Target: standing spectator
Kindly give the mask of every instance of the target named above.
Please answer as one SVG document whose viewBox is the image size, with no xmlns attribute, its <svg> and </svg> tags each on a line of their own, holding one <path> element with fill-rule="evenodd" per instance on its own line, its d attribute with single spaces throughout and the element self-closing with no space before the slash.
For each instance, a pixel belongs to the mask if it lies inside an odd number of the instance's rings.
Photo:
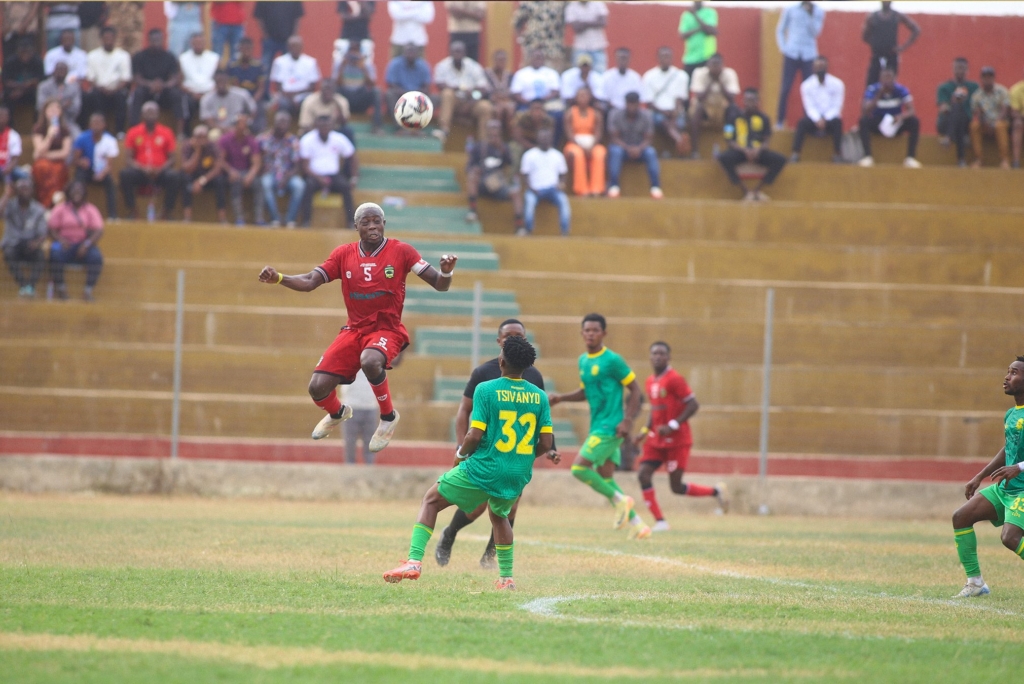
<svg viewBox="0 0 1024 684">
<path fill-rule="evenodd" d="M 300 135 L 304 134 L 315 127 L 317 119 L 321 116 L 328 116 L 331 120 L 331 126 L 333 130 L 340 130 L 345 127 L 350 116 L 349 103 L 345 97 L 337 93 L 335 83 L 332 79 L 326 78 L 321 81 L 319 92 L 311 95 L 305 99 L 300 109 L 298 125 Z"/>
<path fill-rule="evenodd" d="M 182 151 L 182 165 L 183 217 L 186 222 L 192 221 L 194 196 L 204 190 L 213 190 L 215 197 L 215 204 L 218 222 L 226 223 L 226 189 L 227 183 L 223 167 L 223 161 L 217 145 L 210 141 L 209 131 L 205 125 L 200 124 L 194 127 L 191 137 L 184 143 Z"/>
<path fill-rule="evenodd" d="M 290 113 L 297 113 L 302 102 L 313 90 L 322 77 L 317 61 L 311 56 L 303 53 L 304 42 L 300 36 L 294 35 L 288 39 L 288 52 L 275 59 L 270 73 L 271 91 L 273 95 L 273 101 L 270 110 L 275 112 L 282 108 Z"/>
<path fill-rule="evenodd" d="M 213 51 L 224 65 L 238 58 L 238 44 L 243 34 L 243 24 L 245 17 L 242 2 L 234 1 L 212 2 L 210 13 L 212 24 L 211 30 Z M 227 57 L 224 56 L 224 49 L 226 45 L 228 49 Z"/>
<path fill-rule="evenodd" d="M 471 223 L 478 220 L 477 209 L 478 197 L 482 196 L 502 201 L 512 200 L 515 219 L 515 227 L 518 231 L 522 226 L 523 205 L 521 189 L 514 171 L 512 156 L 509 148 L 502 139 L 502 128 L 500 122 L 493 119 L 487 122 L 485 138 L 470 147 L 467 164 L 467 181 L 468 209 L 466 221 Z"/>
<path fill-rule="evenodd" d="M 791 161 L 799 161 L 804 137 L 809 133 L 816 136 L 830 135 L 833 143 L 833 162 L 837 163 L 842 162 L 841 151 L 841 143 L 843 127 L 841 117 L 845 96 L 845 84 L 838 78 L 828 73 L 828 59 L 819 55 L 813 62 L 814 74 L 801 84 L 800 90 L 805 116 L 798 122 L 794 136 Z"/>
<path fill-rule="evenodd" d="M 45 104 L 32 131 L 33 155 L 32 175 L 37 198 L 44 207 L 49 208 L 53 207 L 53 195 L 67 185 L 69 175 L 67 162 L 70 156 L 72 140 L 72 133 L 65 121 L 60 101 L 52 100 Z"/>
<path fill-rule="evenodd" d="M 958 166 L 965 166 L 965 141 L 968 136 L 971 118 L 971 98 L 978 88 L 978 84 L 967 79 L 968 69 L 968 59 L 958 56 L 953 63 L 953 78 L 939 86 L 937 93 L 938 114 L 937 129 L 940 144 L 947 146 L 953 141 L 956 147 Z"/>
<path fill-rule="evenodd" d="M 390 40 L 391 50 L 390 55 L 395 58 L 403 53 L 404 49 L 410 44 L 420 48 L 421 54 L 428 41 L 426 26 L 433 22 L 435 15 L 433 2 L 425 1 L 392 1 L 387 3 L 389 15 L 393 22 Z"/>
<path fill-rule="evenodd" d="M 702 125 L 709 122 L 712 127 L 720 129 L 723 125 L 730 109 L 735 107 L 735 99 L 740 95 L 740 82 L 734 69 L 724 66 L 724 58 L 717 53 L 707 60 L 707 65 L 695 69 L 691 75 L 690 86 L 691 91 L 689 113 L 691 143 L 696 157 L 699 132 Z"/>
<path fill-rule="evenodd" d="M 754 189 L 745 190 L 744 199 L 748 201 L 765 201 L 770 198 L 762 192 L 762 188 L 773 183 L 786 164 L 786 156 L 767 148 L 772 133 L 771 122 L 768 116 L 759 109 L 758 90 L 749 86 L 743 93 L 743 111 L 733 110 L 724 128 L 724 136 L 730 146 L 718 156 L 718 160 L 728 175 L 730 182 L 743 189 L 743 184 L 736 171 L 737 167 L 744 162 L 754 163 L 766 167 L 766 172 Z"/>
<path fill-rule="evenodd" d="M 217 135 L 226 130 L 233 127 L 239 115 L 245 115 L 253 119 L 257 113 L 257 105 L 248 91 L 240 87 L 228 85 L 230 80 L 227 72 L 219 69 L 215 74 L 214 78 L 215 88 L 201 98 L 199 108 L 199 118 L 211 131 L 218 130 Z"/>
<path fill-rule="evenodd" d="M 447 14 L 447 24 L 450 44 L 456 41 L 463 43 L 467 56 L 475 62 L 479 62 L 479 53 L 480 37 L 487 11 L 486 2 L 458 2 L 448 1 L 444 3 Z"/>
<path fill-rule="evenodd" d="M 413 44 L 405 45 L 402 55 L 393 58 L 389 62 L 385 76 L 387 89 L 385 95 L 388 112 L 393 113 L 395 105 L 400 97 L 408 91 L 418 91 L 428 93 L 431 81 L 430 68 L 426 61 L 420 57 L 420 49 Z"/>
<path fill-rule="evenodd" d="M 199 103 L 202 97 L 208 93 L 214 91 L 215 83 L 214 78 L 220 63 L 220 58 L 216 52 L 206 49 L 206 41 L 203 33 L 197 33 L 191 37 L 190 45 L 191 49 L 183 53 L 179 59 L 182 78 L 182 89 L 188 100 L 188 119 L 192 118 L 199 113 Z"/>
<path fill-rule="evenodd" d="M 106 131 L 106 120 L 102 113 L 96 112 L 89 118 L 89 129 L 83 132 L 75 139 L 72 152 L 73 156 L 74 179 L 85 184 L 94 183 L 104 186 L 108 219 L 117 220 L 115 192 L 111 161 L 119 155 L 119 147 L 116 139 Z"/>
<path fill-rule="evenodd" d="M 971 97 L 970 102 L 972 117 L 970 125 L 970 134 L 974 155 L 973 168 L 980 168 L 982 164 L 983 137 L 995 137 L 1001 158 L 1000 168 L 1009 169 L 1009 119 L 1010 101 L 1008 88 L 995 82 L 995 69 L 988 65 L 981 69 L 981 87 Z"/>
<path fill-rule="evenodd" d="M 874 166 L 874 161 L 871 152 L 871 134 L 880 132 L 887 137 L 894 137 L 904 132 L 908 134 L 907 154 L 903 165 L 908 168 L 921 168 L 921 163 L 915 158 L 919 134 L 919 121 L 915 114 L 912 97 L 908 89 L 895 81 L 895 70 L 887 65 L 880 71 L 880 82 L 873 84 L 867 88 L 862 106 L 862 116 L 859 123 L 859 132 L 865 155 L 858 163 L 864 167 Z"/>
<path fill-rule="evenodd" d="M 97 207 L 87 201 L 85 184 L 76 180 L 69 186 L 66 199 L 54 208 L 49 217 L 48 225 L 51 242 L 50 262 L 49 267 L 57 298 L 64 300 L 68 299 L 68 293 L 64 278 L 64 267 L 68 264 L 83 264 L 86 268 L 86 280 L 82 298 L 88 302 L 94 299 L 93 291 L 103 268 L 103 259 L 97 245 L 103 234 L 103 219 Z"/>
<path fill-rule="evenodd" d="M 33 45 L 38 45 L 38 26 L 40 2 L 4 2 L 0 3 L 3 35 L 2 54 L 4 65 L 15 55 L 22 40 L 27 40 Z"/>
<path fill-rule="evenodd" d="M 178 58 L 164 48 L 164 33 L 159 29 L 154 28 L 149 31 L 147 37 L 148 46 L 134 55 L 132 59 L 132 70 L 135 86 L 131 96 L 129 109 L 130 113 L 129 122 L 136 126 L 140 120 L 144 104 L 150 101 L 157 103 L 159 107 L 171 111 L 176 120 L 178 132 L 182 131 L 184 122 L 188 117 L 187 106 L 179 87 L 182 79 Z"/>
<path fill-rule="evenodd" d="M 632 91 L 642 96 L 641 101 L 645 103 L 649 102 L 649 98 L 643 86 L 642 78 L 637 72 L 629 67 L 631 54 L 628 48 L 620 47 L 615 52 L 616 67 L 607 71 L 602 75 L 602 85 L 605 98 L 611 109 L 624 109 L 626 105 L 625 96 Z"/>
<path fill-rule="evenodd" d="M 484 140 L 486 136 L 486 123 L 491 117 L 493 109 L 489 97 L 489 86 L 483 67 L 473 59 L 467 56 L 466 46 L 460 41 L 455 40 L 450 45 L 450 54 L 436 65 L 434 71 L 434 83 L 439 92 L 440 100 L 437 135 L 443 142 L 449 133 L 453 117 L 460 116 L 473 118 L 477 126 L 477 140 Z"/>
<path fill-rule="evenodd" d="M 287 52 L 287 42 L 290 36 L 295 35 L 299 19 L 304 15 L 303 2 L 274 1 L 254 2 L 253 17 L 260 22 L 262 37 L 262 57 L 263 73 L 269 73 L 275 57 Z M 241 41 L 238 48 L 241 50 Z"/>
<path fill-rule="evenodd" d="M 100 35 L 102 46 L 91 51 L 88 56 L 87 80 L 91 86 L 89 92 L 84 95 L 84 114 L 91 116 L 92 113 L 101 112 L 113 119 L 115 133 L 123 133 L 126 126 L 128 89 L 132 81 L 132 73 L 131 58 L 125 50 L 116 47 L 116 29 L 109 26 L 103 28 Z"/>
<path fill-rule="evenodd" d="M 73 44 L 79 44 L 81 23 L 78 13 L 79 2 L 49 2 L 45 4 L 47 10 L 45 24 L 46 49 L 50 50 L 60 44 L 62 32 L 70 29 L 73 33 Z"/>
<path fill-rule="evenodd" d="M 35 109 L 37 88 L 45 75 L 42 61 L 35 53 L 35 49 L 29 38 L 25 38 L 19 45 L 13 59 L 4 61 L 2 73 L 4 89 L 4 103 L 13 111 L 20 105 L 27 105 Z"/>
<path fill-rule="evenodd" d="M 61 32 L 59 44 L 48 51 L 44 59 L 44 70 L 46 75 L 51 75 L 58 63 L 65 63 L 68 68 L 68 80 L 74 82 L 87 77 L 87 53 L 75 45 L 75 32 L 69 29 Z"/>
<path fill-rule="evenodd" d="M 870 46 L 872 54 L 867 74 L 867 87 L 879 82 L 881 69 L 890 67 L 895 75 L 899 72 L 899 55 L 911 46 L 920 36 L 920 28 L 911 18 L 891 8 L 891 2 L 882 1 L 880 10 L 867 15 L 862 32 L 862 40 Z M 898 45 L 898 30 L 901 23 L 911 32 L 908 40 L 902 45 Z"/>
<path fill-rule="evenodd" d="M 37 111 L 41 113 L 46 103 L 56 101 L 60 103 L 65 121 L 74 135 L 80 129 L 75 122 L 80 114 L 82 101 L 81 89 L 78 82 L 68 82 L 68 66 L 60 61 L 56 66 L 53 75 L 40 83 L 37 93 Z"/>
<path fill-rule="evenodd" d="M 346 221 L 346 227 L 354 227 L 354 205 L 352 193 L 358 182 L 359 165 L 354 146 L 346 136 L 332 129 L 330 116 L 321 116 L 316 121 L 316 129 L 304 134 L 300 141 L 300 160 L 306 184 L 304 196 L 301 225 L 310 226 L 313 206 L 313 198 L 316 192 L 339 192 L 343 198 Z M 351 177 L 345 175 L 341 159 L 351 159 Z"/>
<path fill-rule="evenodd" d="M 1022 142 L 1024 142 L 1024 80 L 1020 80 L 1010 88 L 1010 96 L 1013 122 L 1012 129 L 1013 153 L 1013 164 L 1014 168 L 1020 168 L 1021 164 L 1021 160 Z"/>
<path fill-rule="evenodd" d="M 5 193 L 9 193 L 10 182 L 28 177 L 16 165 L 23 151 L 22 139 L 19 133 L 10 126 L 10 110 L 5 106 L 0 106 L 0 174 L 5 185 Z"/>
<path fill-rule="evenodd" d="M 539 49 L 544 56 L 544 64 L 560 74 L 566 68 L 567 64 L 564 42 L 564 15 L 565 3 L 549 1 L 520 1 L 513 17 L 513 26 L 517 36 L 517 41 L 521 47 L 524 62 L 532 61 L 534 52 Z"/>
<path fill-rule="evenodd" d="M 133 55 L 142 47 L 142 37 L 144 26 L 144 2 L 113 2 L 108 5 L 108 16 L 107 25 L 117 29 L 118 47 Z"/>
<path fill-rule="evenodd" d="M 601 142 L 604 130 L 604 121 L 602 113 L 593 106 L 590 88 L 584 86 L 577 91 L 575 103 L 568 111 L 565 118 L 565 136 L 567 141 L 564 149 L 567 165 L 571 164 L 573 169 L 573 190 L 576 195 L 589 197 L 602 195 L 605 190 L 605 164 L 607 156 L 607 150 Z"/>
<path fill-rule="evenodd" d="M 0 207 L 4 220 L 3 236 L 0 240 L 0 249 L 9 270 L 19 288 L 19 296 L 29 298 L 34 297 L 36 284 L 41 274 L 45 258 L 43 244 L 47 236 L 45 209 L 33 197 L 33 188 L 30 180 L 22 178 L 15 182 L 14 189 L 15 201 L 11 201 L 11 193 L 9 186 L 0 200 Z"/>
<path fill-rule="evenodd" d="M 242 199 L 243 190 L 250 189 L 256 194 L 257 187 L 256 180 L 262 163 L 259 146 L 249 128 L 249 119 L 245 113 L 237 115 L 234 127 L 222 136 L 218 142 L 221 166 L 226 176 L 226 181 L 229 188 L 236 225 L 245 225 L 245 220 Z"/>
<path fill-rule="evenodd" d="M 294 228 L 305 190 L 305 181 L 300 173 L 299 152 L 299 138 L 290 133 L 292 118 L 287 112 L 278 112 L 275 117 L 272 130 L 262 133 L 257 139 L 263 164 L 263 174 L 260 179 L 262 190 L 262 197 L 270 214 L 272 227 L 281 227 L 281 219 L 276 199 L 287 191 L 289 195 L 289 202 L 285 220 L 288 228 Z M 257 222 L 262 221 L 262 209 L 257 207 Z"/>
<path fill-rule="evenodd" d="M 381 131 L 383 103 L 382 95 L 376 84 L 376 73 L 374 65 L 361 53 L 358 41 L 351 41 L 343 59 L 339 65 L 335 76 L 340 94 L 346 98 L 351 112 L 360 113 L 372 110 L 372 133 L 377 134 Z"/>
<path fill-rule="evenodd" d="M 705 66 L 713 55 L 717 54 L 718 16 L 716 10 L 710 7 L 703 7 L 704 3 L 700 1 L 694 1 L 691 9 L 683 11 L 678 29 L 680 36 L 684 43 L 683 68 L 692 80 L 694 70 Z"/>
<path fill-rule="evenodd" d="M 673 65 L 673 52 L 668 46 L 659 48 L 657 54 L 658 64 L 643 74 L 642 84 L 650 105 L 656 130 L 661 130 L 672 140 L 677 153 L 683 156 L 689 156 L 692 151 L 686 124 L 686 102 L 689 96 L 689 77 L 685 71 Z"/>
<path fill-rule="evenodd" d="M 649 111 L 641 109 L 639 92 L 626 93 L 624 109 L 613 109 L 609 115 L 608 129 L 610 142 L 608 152 L 609 198 L 617 198 L 620 194 L 619 182 L 621 170 L 624 160 L 641 162 L 645 164 L 650 184 L 650 196 L 655 199 L 660 199 L 664 196 L 660 186 L 660 168 L 657 153 L 652 144 L 654 129 L 653 117 Z"/>
<path fill-rule="evenodd" d="M 343 424 L 345 459 L 348 464 L 355 464 L 358 440 L 362 440 L 362 456 L 364 464 L 373 465 L 375 456 L 368 446 L 376 428 L 380 413 L 374 390 L 363 372 L 360 368 L 351 384 L 342 385 L 342 402 L 352 409 L 352 416 Z"/>
<path fill-rule="evenodd" d="M 80 23 L 81 38 L 80 45 L 84 51 L 89 52 L 99 47 L 101 43 L 100 38 L 100 32 L 107 19 L 107 2 L 80 2 L 78 12 Z"/>
<path fill-rule="evenodd" d="M 566 2 L 564 13 L 564 22 L 573 29 L 574 35 L 573 39 L 572 62 L 576 63 L 580 55 L 585 54 L 591 57 L 595 70 L 600 73 L 606 71 L 608 63 L 607 54 L 608 42 L 605 30 L 607 24 L 608 10 L 605 2 Z"/>
<path fill-rule="evenodd" d="M 180 177 L 173 169 L 173 155 L 176 146 L 175 133 L 158 122 L 160 107 L 154 102 L 146 102 L 142 107 L 142 122 L 126 132 L 125 142 L 127 153 L 126 166 L 120 173 L 120 184 L 129 219 L 137 219 L 135 198 L 137 189 L 144 187 L 162 188 L 164 192 L 164 205 L 159 218 L 169 217 L 175 204 L 180 183 Z"/>
<path fill-rule="evenodd" d="M 188 48 L 193 35 L 204 32 L 203 2 L 164 2 L 164 13 L 167 19 L 167 43 L 169 51 L 176 56 L 183 54 Z"/>
<path fill-rule="evenodd" d="M 566 107 L 571 107 L 580 88 L 587 87 L 591 92 L 591 97 L 595 106 L 607 107 L 601 103 L 605 99 L 603 87 L 603 79 L 600 73 L 593 68 L 593 58 L 588 53 L 582 53 L 575 58 L 576 66 L 565 71 L 561 76 L 560 95 Z"/>
<path fill-rule="evenodd" d="M 565 190 L 565 176 L 568 170 L 563 154 L 552 147 L 553 139 L 552 131 L 544 129 L 537 133 L 537 146 L 523 153 L 520 169 L 525 190 L 524 227 L 516 232 L 518 236 L 532 234 L 534 228 L 536 208 L 539 201 L 546 201 L 558 207 L 560 233 L 566 237 L 570 231 L 571 209 Z"/>
<path fill-rule="evenodd" d="M 344 53 L 350 50 L 352 43 L 356 44 L 357 48 L 369 62 L 373 63 L 374 45 L 370 37 L 370 23 L 377 4 L 376 2 L 360 1 L 362 2 L 338 2 L 338 11 L 342 18 L 340 51 Z"/>
<path fill-rule="evenodd" d="M 822 30 L 825 18 L 825 10 L 808 0 L 786 8 L 782 13 L 776 29 L 776 39 L 778 47 L 784 58 L 782 79 L 779 97 L 776 124 L 777 129 L 781 130 L 785 123 L 789 94 L 798 70 L 801 74 L 802 81 L 806 81 L 812 74 L 813 60 L 818 54 L 817 39 Z"/>
</svg>

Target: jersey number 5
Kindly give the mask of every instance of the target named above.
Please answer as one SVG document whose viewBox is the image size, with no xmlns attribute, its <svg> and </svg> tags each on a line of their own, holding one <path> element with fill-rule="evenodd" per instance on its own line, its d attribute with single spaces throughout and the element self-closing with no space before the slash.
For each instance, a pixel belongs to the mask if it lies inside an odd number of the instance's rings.
<svg viewBox="0 0 1024 684">
<path fill-rule="evenodd" d="M 365 278 L 364 279 L 368 282 L 372 280 L 371 272 L 372 266 L 365 265 L 361 268 L 363 268 Z"/>
<path fill-rule="evenodd" d="M 534 454 L 533 439 L 536 427 L 536 416 L 531 413 L 525 413 L 520 416 L 514 411 L 504 410 L 499 412 L 499 419 L 502 423 L 502 439 L 495 443 L 495 448 L 501 453 L 510 453 L 514 447 L 517 454 Z M 513 426 L 517 422 L 526 428 L 526 433 L 516 446 L 517 435 Z"/>
</svg>

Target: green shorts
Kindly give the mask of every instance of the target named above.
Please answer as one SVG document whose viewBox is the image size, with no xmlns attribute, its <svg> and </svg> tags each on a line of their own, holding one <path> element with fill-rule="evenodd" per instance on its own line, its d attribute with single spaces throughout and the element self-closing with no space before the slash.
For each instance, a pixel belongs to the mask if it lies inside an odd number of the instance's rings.
<svg viewBox="0 0 1024 684">
<path fill-rule="evenodd" d="M 998 527 L 1006 523 L 1011 524 L 1024 530 L 1024 492 L 1014 494 L 1008 492 L 998 484 L 981 489 L 980 494 L 993 504 L 997 514 L 997 519 L 991 523 Z"/>
<path fill-rule="evenodd" d="M 466 513 L 471 513 L 482 503 L 487 501 L 491 510 L 498 516 L 506 519 L 519 496 L 509 499 L 502 499 L 494 497 L 476 486 L 467 476 L 461 466 L 456 466 L 441 476 L 438 481 L 438 491 L 442 497 Z"/>
<path fill-rule="evenodd" d="M 595 469 L 600 467 L 610 459 L 617 467 L 621 462 L 620 447 L 624 439 L 620 437 L 590 434 L 586 439 L 578 455 L 592 463 Z"/>
</svg>

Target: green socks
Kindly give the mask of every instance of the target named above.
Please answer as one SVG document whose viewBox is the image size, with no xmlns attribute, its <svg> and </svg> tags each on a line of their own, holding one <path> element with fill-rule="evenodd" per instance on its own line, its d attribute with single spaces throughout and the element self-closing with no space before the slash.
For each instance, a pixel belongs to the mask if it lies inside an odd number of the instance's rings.
<svg viewBox="0 0 1024 684">
<path fill-rule="evenodd" d="M 613 478 L 608 478 L 603 480 L 607 484 L 617 492 L 623 496 L 626 496 L 624 492 L 621 488 Z M 630 510 L 629 520 L 632 521 L 638 517 L 637 513 L 633 510 Z"/>
<path fill-rule="evenodd" d="M 513 566 L 513 545 L 497 545 L 496 543 L 495 547 L 499 569 L 499 576 L 502 578 L 511 578 Z"/>
<path fill-rule="evenodd" d="M 1024 539 L 1022 539 L 1022 540 L 1015 550 L 1016 555 L 1017 555 L 1023 559 L 1024 559 L 1024 555 L 1021 554 L 1024 553 Z"/>
<path fill-rule="evenodd" d="M 571 468 L 572 475 L 582 482 L 588 485 L 598 493 L 612 501 L 616 493 L 616 488 L 609 485 L 607 481 L 603 479 L 597 471 L 589 467 L 577 465 L 573 465 Z"/>
<path fill-rule="evenodd" d="M 958 556 L 968 578 L 980 577 L 981 575 L 977 552 L 977 538 L 973 527 L 954 530 L 955 540 Z M 1019 556 L 1023 549 L 1018 548 L 1017 552 Z M 1024 542 L 1022 542 L 1022 547 L 1024 547 Z"/>
<path fill-rule="evenodd" d="M 416 523 L 413 528 L 408 559 L 414 561 L 422 561 L 425 551 L 426 546 L 432 536 L 433 530 L 420 523 Z"/>
</svg>

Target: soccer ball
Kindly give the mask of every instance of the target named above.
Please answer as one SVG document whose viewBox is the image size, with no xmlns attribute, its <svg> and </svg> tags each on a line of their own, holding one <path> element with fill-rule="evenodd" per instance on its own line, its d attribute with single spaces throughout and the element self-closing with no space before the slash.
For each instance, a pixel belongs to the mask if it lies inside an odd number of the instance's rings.
<svg viewBox="0 0 1024 684">
<path fill-rule="evenodd" d="M 394 118 L 399 125 L 408 130 L 419 130 L 424 128 L 432 121 L 433 107 L 430 97 L 418 91 L 409 91 L 400 97 L 394 108 Z"/>
</svg>

